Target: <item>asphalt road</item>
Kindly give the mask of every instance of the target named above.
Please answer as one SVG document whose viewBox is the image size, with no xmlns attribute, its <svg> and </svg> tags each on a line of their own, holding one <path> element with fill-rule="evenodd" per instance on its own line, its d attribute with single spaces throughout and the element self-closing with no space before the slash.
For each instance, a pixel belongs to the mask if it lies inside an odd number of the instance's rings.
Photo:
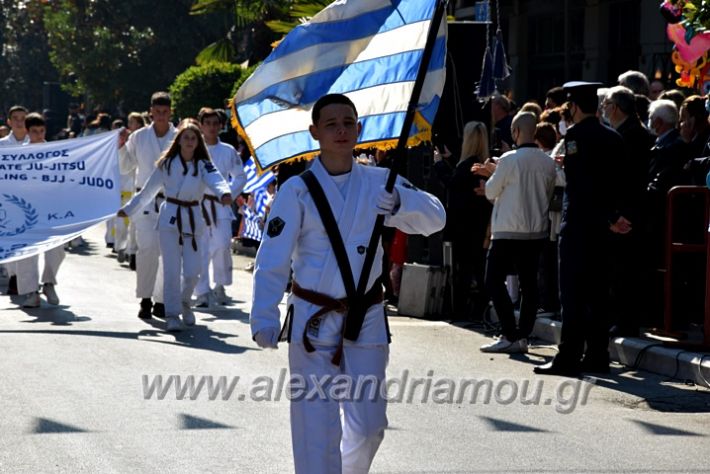
<svg viewBox="0 0 710 474">
<path fill-rule="evenodd" d="M 104 247 L 100 229 L 87 235 L 87 246 L 69 253 L 60 271 L 57 289 L 62 305 L 24 311 L 8 295 L 0 298 L 0 472 L 216 472 L 277 473 L 293 471 L 286 391 L 276 389 L 287 365 L 286 350 L 259 350 L 251 340 L 248 322 L 252 275 L 242 269 L 251 258 L 235 256 L 235 284 L 228 289 L 231 305 L 197 313 L 198 325 L 177 335 L 166 333 L 162 320 L 143 321 L 137 318 L 138 303 L 134 296 L 135 276 Z M 612 375 L 590 382 L 532 375 L 532 367 L 554 355 L 554 348 L 535 344 L 527 356 L 485 355 L 477 349 L 489 339 L 482 333 L 442 322 L 391 316 L 393 337 L 388 374 L 391 380 L 390 426 L 371 470 L 378 473 L 561 472 L 710 472 L 710 390 L 615 366 Z M 226 385 L 236 383 L 231 394 L 209 394 L 208 383 L 218 383 L 221 376 Z M 185 384 L 189 375 L 206 385 L 180 396 L 175 383 Z M 460 392 L 475 381 L 483 383 L 472 404 L 472 391 Z M 163 378 L 163 391 L 157 389 L 147 396 L 158 375 Z M 491 387 L 491 398 L 486 402 L 485 387 Z M 271 392 L 264 376 L 275 381 Z"/>
</svg>

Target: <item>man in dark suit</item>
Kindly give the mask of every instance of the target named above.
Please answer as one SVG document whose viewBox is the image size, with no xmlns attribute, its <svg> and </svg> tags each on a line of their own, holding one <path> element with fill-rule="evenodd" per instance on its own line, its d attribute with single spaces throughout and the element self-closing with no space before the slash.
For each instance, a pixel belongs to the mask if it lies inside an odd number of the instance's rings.
<svg viewBox="0 0 710 474">
<path fill-rule="evenodd" d="M 621 207 L 618 201 L 623 184 L 616 173 L 609 173 L 609 164 L 623 162 L 625 151 L 624 141 L 617 132 L 601 124 L 596 115 L 598 104 L 597 93 L 598 83 L 571 82 L 563 85 L 568 94 L 568 107 L 574 123 L 565 136 L 564 168 L 567 182 L 565 190 L 560 242 L 560 287 L 563 325 L 558 355 L 550 362 L 534 368 L 535 373 L 569 376 L 575 376 L 582 372 L 604 373 L 609 371 L 607 306 L 608 286 L 608 243 L 611 232 L 623 234 L 631 232 L 631 223 L 619 212 Z"/>
<path fill-rule="evenodd" d="M 650 127 L 657 137 L 655 143 L 650 152 L 648 183 L 646 198 L 647 205 L 648 227 L 650 242 L 650 257 L 657 269 L 664 265 L 664 246 L 666 214 L 666 195 L 672 187 L 683 183 L 683 167 L 688 159 L 688 146 L 683 140 L 677 127 L 679 115 L 677 107 L 671 100 L 657 100 L 652 103 L 649 112 L 649 123 Z"/>
<path fill-rule="evenodd" d="M 609 306 L 615 326 L 613 336 L 638 336 L 641 319 L 639 312 L 646 313 L 648 308 L 641 308 L 640 302 L 648 300 L 642 297 L 644 288 L 650 283 L 649 271 L 644 271 L 644 233 L 643 204 L 648 182 L 650 151 L 656 138 L 641 122 L 636 112 L 634 92 L 623 86 L 610 88 L 602 104 L 602 111 L 609 124 L 623 137 L 626 153 L 621 162 L 612 164 L 613 172 L 619 175 L 624 185 L 621 189 L 624 193 L 620 202 L 623 206 L 621 213 L 632 223 L 633 229 L 627 234 L 612 234 L 611 239 L 611 296 Z"/>
</svg>

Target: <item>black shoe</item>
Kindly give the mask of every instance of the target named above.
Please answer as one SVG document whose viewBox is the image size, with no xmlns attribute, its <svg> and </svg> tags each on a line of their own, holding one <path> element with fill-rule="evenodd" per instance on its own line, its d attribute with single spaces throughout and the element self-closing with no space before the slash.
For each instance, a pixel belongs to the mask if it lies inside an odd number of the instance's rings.
<svg viewBox="0 0 710 474">
<path fill-rule="evenodd" d="M 556 362 L 554 360 L 545 364 L 534 367 L 534 373 L 542 375 L 555 375 L 569 377 L 575 377 L 579 376 L 581 371 L 579 367 L 563 363 Z"/>
<path fill-rule="evenodd" d="M 106 243 L 106 248 L 114 249 L 114 243 Z"/>
<path fill-rule="evenodd" d="M 136 270 L 136 256 L 135 254 L 131 254 L 129 258 L 129 268 L 134 271 Z"/>
<path fill-rule="evenodd" d="M 163 303 L 158 303 L 156 302 L 153 306 L 152 310 L 152 314 L 157 317 L 160 318 L 165 318 L 165 308 Z"/>
<path fill-rule="evenodd" d="M 15 275 L 10 276 L 10 277 L 8 282 L 7 295 L 16 295 L 18 294 L 17 285 L 17 279 Z"/>
<path fill-rule="evenodd" d="M 151 314 L 152 302 L 150 298 L 143 298 L 140 304 L 141 308 L 137 316 L 142 319 L 150 319 L 152 318 Z"/>
</svg>

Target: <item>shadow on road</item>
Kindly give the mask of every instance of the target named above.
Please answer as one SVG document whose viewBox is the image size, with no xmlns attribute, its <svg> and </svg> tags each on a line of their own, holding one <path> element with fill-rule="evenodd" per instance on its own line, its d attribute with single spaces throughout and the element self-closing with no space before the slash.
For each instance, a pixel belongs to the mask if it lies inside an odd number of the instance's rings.
<svg viewBox="0 0 710 474">
<path fill-rule="evenodd" d="M 133 332 L 108 331 L 94 330 L 63 330 L 59 329 L 19 330 L 1 330 L 0 334 L 33 334 L 37 333 L 78 336 L 103 337 L 126 339 L 137 339 L 142 341 L 179 346 L 228 354 L 236 354 L 255 349 L 251 347 L 245 347 L 228 343 L 227 339 L 238 337 L 234 334 L 215 331 L 199 322 L 218 319 L 228 319 L 248 322 L 248 315 L 239 309 L 219 310 L 219 316 L 215 318 L 198 318 L 198 323 L 190 328 L 183 328 L 181 332 L 169 333 L 165 330 L 165 321 L 154 318 L 144 322 L 153 328 Z M 77 315 L 65 306 L 31 309 L 18 307 L 5 309 L 4 311 L 15 311 L 24 313 L 35 319 L 19 321 L 25 323 L 49 323 L 53 326 L 70 327 L 75 323 L 91 321 L 90 317 Z"/>
</svg>

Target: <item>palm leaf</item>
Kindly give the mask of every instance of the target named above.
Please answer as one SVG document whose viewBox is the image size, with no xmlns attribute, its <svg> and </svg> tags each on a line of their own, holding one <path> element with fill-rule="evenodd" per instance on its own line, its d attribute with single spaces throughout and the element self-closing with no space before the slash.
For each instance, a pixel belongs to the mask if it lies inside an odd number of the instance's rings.
<svg viewBox="0 0 710 474">
<path fill-rule="evenodd" d="M 234 10 L 235 0 L 195 0 L 190 9 L 190 13 L 193 15 L 197 15 L 208 14 L 217 12 L 230 11 Z"/>
<path fill-rule="evenodd" d="M 236 56 L 236 51 L 230 39 L 228 38 L 224 38 L 209 45 L 199 52 L 195 60 L 198 65 L 204 65 L 211 62 L 224 62 L 229 63 L 233 61 Z"/>
<path fill-rule="evenodd" d="M 266 26 L 276 33 L 287 34 L 295 27 L 310 19 L 329 5 L 331 1 L 323 0 L 318 0 L 299 3 L 297 0 L 288 11 L 288 19 L 266 21 Z"/>
</svg>

